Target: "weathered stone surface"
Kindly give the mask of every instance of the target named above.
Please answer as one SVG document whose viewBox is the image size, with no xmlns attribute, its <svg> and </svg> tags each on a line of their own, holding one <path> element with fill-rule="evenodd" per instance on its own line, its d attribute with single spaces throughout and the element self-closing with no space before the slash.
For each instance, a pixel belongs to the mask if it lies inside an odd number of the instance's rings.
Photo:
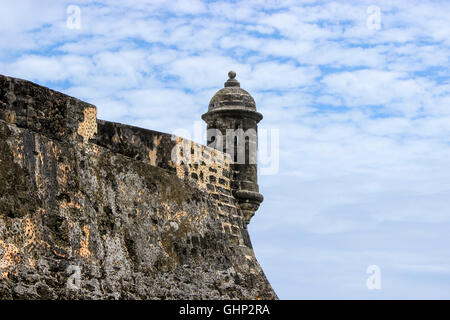
<svg viewBox="0 0 450 320">
<path fill-rule="evenodd" d="M 230 166 L 225 164 L 175 165 L 167 154 L 177 143 L 170 135 L 96 120 L 96 107 L 26 81 L 0 76 L 0 189 L 0 299 L 272 299 L 277 298 L 254 255 L 244 220 L 236 200 L 231 194 Z M 217 178 L 214 184 L 205 180 L 210 174 Z M 206 147 L 192 144 L 194 151 Z M 53 127 L 52 116 L 56 121 Z"/>
</svg>

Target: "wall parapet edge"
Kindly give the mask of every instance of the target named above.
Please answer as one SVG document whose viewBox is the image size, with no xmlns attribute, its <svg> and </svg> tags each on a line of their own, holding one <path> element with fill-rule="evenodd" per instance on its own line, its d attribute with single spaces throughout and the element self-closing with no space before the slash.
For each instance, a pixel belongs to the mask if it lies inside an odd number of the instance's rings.
<svg viewBox="0 0 450 320">
<path fill-rule="evenodd" d="M 246 228 L 238 203 L 232 192 L 238 187 L 234 179 L 235 174 L 232 168 L 229 155 L 218 151 L 214 149 L 174 135 L 104 120 L 98 120 L 98 132 L 91 142 L 133 159 L 171 172 L 181 179 L 186 179 L 195 184 L 200 189 L 210 194 L 211 198 L 214 199 L 219 209 L 219 218 L 223 220 L 223 228 L 230 233 L 236 232 L 236 228 Z"/>
</svg>

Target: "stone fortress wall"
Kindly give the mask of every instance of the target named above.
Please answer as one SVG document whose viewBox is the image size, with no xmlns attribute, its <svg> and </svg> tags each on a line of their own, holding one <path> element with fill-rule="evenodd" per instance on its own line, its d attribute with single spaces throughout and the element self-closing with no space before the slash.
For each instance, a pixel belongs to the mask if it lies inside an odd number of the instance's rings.
<svg viewBox="0 0 450 320">
<path fill-rule="evenodd" d="M 3 184 L 0 188 L 0 298 L 55 299 L 73 298 L 88 299 L 191 299 L 231 298 L 240 299 L 277 298 L 254 255 L 247 229 L 248 222 L 233 191 L 240 187 L 235 170 L 228 155 L 211 148 L 172 135 L 97 119 L 96 106 L 24 80 L 0 76 L 0 176 Z M 186 163 L 173 162 L 173 154 Z"/>
<path fill-rule="evenodd" d="M 239 214 L 239 205 L 231 192 L 238 187 L 235 180 L 230 158 L 227 154 L 214 149 L 177 136 L 118 123 L 98 120 L 98 134 L 91 140 L 94 143 L 131 158 L 166 170 L 177 175 L 181 179 L 185 179 L 195 184 L 199 189 L 208 193 L 215 202 L 219 211 L 218 217 L 221 221 L 223 230 L 234 235 L 240 235 L 240 230 L 247 228 L 243 216 Z M 174 163 L 173 158 L 178 159 Z"/>
</svg>

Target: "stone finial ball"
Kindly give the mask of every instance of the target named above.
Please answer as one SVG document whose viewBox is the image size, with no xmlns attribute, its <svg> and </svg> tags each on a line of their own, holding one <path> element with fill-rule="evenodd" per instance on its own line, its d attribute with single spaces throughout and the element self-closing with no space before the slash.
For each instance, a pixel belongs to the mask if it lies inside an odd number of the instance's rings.
<svg viewBox="0 0 450 320">
<path fill-rule="evenodd" d="M 228 75 L 230 79 L 234 79 L 236 76 L 236 72 L 234 71 L 229 71 Z"/>
</svg>

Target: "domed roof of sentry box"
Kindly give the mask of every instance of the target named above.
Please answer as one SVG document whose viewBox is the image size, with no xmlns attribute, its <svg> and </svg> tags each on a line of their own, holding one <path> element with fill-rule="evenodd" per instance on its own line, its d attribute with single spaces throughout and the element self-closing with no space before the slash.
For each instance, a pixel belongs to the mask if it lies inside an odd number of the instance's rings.
<svg viewBox="0 0 450 320">
<path fill-rule="evenodd" d="M 240 110 L 256 111 L 256 105 L 254 100 L 252 96 L 244 89 L 240 88 L 240 83 L 236 79 L 236 72 L 231 71 L 228 73 L 229 79 L 225 83 L 225 87 L 217 92 L 212 98 L 209 103 L 208 112 L 214 111 L 225 110 L 242 109 Z"/>
</svg>

